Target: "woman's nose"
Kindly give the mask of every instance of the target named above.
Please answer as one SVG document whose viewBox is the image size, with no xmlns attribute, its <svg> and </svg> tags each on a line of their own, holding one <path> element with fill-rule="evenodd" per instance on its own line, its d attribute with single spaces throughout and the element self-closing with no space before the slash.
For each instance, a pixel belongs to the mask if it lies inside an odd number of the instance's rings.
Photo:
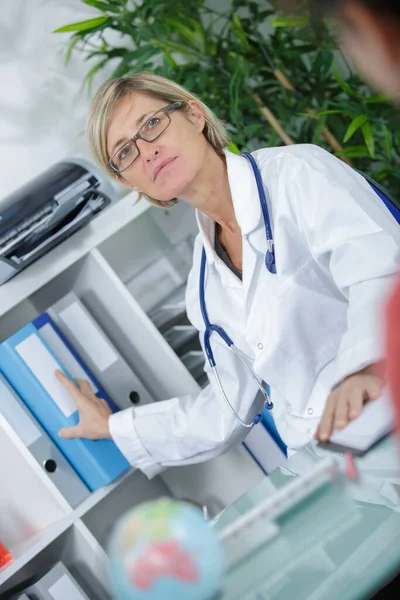
<svg viewBox="0 0 400 600">
<path fill-rule="evenodd" d="M 157 157 L 159 153 L 159 151 L 158 147 L 144 140 L 138 139 L 137 142 L 138 148 L 139 146 L 140 153 L 142 156 L 146 161 L 150 161 Z"/>
</svg>

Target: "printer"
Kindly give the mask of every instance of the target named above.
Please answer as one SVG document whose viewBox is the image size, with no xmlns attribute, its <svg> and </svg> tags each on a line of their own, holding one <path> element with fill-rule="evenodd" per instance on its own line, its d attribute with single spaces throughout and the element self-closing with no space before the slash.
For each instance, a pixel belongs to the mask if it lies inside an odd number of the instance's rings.
<svg viewBox="0 0 400 600">
<path fill-rule="evenodd" d="M 14 276 L 85 225 L 101 211 L 116 201 L 116 193 L 111 184 L 101 172 L 87 160 L 68 158 L 57 163 L 13 193 L 0 201 L 0 285 Z"/>
</svg>

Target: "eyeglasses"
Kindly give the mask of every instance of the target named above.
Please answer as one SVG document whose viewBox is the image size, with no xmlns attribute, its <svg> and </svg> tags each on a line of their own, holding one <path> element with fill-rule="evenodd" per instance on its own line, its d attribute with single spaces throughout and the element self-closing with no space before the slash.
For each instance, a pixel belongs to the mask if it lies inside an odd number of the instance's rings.
<svg viewBox="0 0 400 600">
<path fill-rule="evenodd" d="M 132 166 L 141 153 L 136 143 L 139 138 L 148 142 L 153 142 L 161 136 L 171 123 L 171 118 L 169 112 L 182 108 L 185 102 L 175 102 L 162 108 L 151 116 L 139 129 L 136 135 L 116 151 L 111 157 L 107 163 L 107 167 L 111 170 L 120 174 Z"/>
</svg>

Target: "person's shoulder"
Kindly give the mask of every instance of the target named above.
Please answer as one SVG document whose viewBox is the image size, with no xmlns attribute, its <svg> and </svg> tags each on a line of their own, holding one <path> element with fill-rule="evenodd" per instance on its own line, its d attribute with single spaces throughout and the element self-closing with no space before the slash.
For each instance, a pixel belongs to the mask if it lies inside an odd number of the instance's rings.
<svg viewBox="0 0 400 600">
<path fill-rule="evenodd" d="M 324 149 L 314 144 L 296 144 L 294 145 L 260 149 L 252 153 L 262 171 L 277 174 L 282 171 L 287 171 L 296 167 L 299 169 L 306 167 L 313 168 L 317 168 L 341 161 Z"/>
</svg>

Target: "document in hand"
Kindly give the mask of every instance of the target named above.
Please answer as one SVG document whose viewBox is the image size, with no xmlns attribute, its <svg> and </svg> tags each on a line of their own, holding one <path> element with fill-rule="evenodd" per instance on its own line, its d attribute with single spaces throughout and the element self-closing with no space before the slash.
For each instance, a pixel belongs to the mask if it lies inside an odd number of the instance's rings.
<svg viewBox="0 0 400 600">
<path fill-rule="evenodd" d="M 365 405 L 361 414 L 358 418 L 352 421 L 343 430 L 334 430 L 328 443 L 320 445 L 344 451 L 349 450 L 354 454 L 359 456 L 364 454 L 378 442 L 393 430 L 395 421 L 395 417 L 394 412 L 388 391 L 385 389 L 379 399 L 369 402 Z"/>
</svg>

